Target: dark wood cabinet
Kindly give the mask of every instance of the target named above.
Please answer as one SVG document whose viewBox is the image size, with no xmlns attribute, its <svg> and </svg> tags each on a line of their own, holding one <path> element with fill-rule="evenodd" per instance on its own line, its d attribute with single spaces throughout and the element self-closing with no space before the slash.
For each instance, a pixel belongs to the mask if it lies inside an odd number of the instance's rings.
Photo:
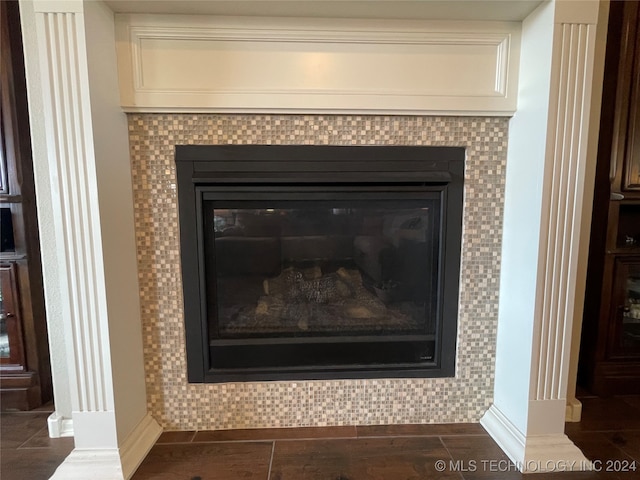
<svg viewBox="0 0 640 480">
<path fill-rule="evenodd" d="M 579 373 L 579 382 L 594 393 L 601 395 L 640 393 L 640 1 L 614 1 L 610 5 L 609 30 L 608 34 L 598 155 L 587 282 Z"/>
<path fill-rule="evenodd" d="M 627 126 L 621 125 L 625 132 L 624 151 L 621 171 L 622 175 L 621 190 L 626 191 L 632 191 L 640 193 L 640 50 L 640 28 L 639 24 L 640 8 L 637 2 L 631 2 L 626 7 L 624 14 L 623 34 L 628 45 L 625 49 L 626 58 L 624 60 L 623 72 L 625 77 L 629 77 L 628 114 Z"/>
<path fill-rule="evenodd" d="M 0 398 L 3 410 L 13 409 L 22 410 L 28 410 L 42 404 L 42 392 L 38 372 L 29 369 L 25 348 L 24 325 L 24 319 L 22 313 L 22 303 L 19 292 L 18 279 L 18 266 L 16 262 L 0 263 Z"/>
<path fill-rule="evenodd" d="M 29 410 L 52 399 L 52 390 L 40 253 L 28 114 L 18 5 L 17 1 L 0 1 L 0 214 L 0 305 L 0 408 L 4 410 Z"/>
<path fill-rule="evenodd" d="M 22 322 L 20 304 L 20 300 L 18 294 L 18 287 L 16 277 L 16 265 L 11 263 L 5 264 L 0 264 L 0 366 L 6 370 L 23 371 L 25 367 L 25 359 L 23 341 Z"/>
<path fill-rule="evenodd" d="M 640 257 L 615 256 L 613 267 L 613 283 L 609 305 L 609 314 L 608 314 L 610 329 L 607 348 L 609 352 L 609 358 L 618 360 L 625 359 L 640 359 Z"/>
</svg>

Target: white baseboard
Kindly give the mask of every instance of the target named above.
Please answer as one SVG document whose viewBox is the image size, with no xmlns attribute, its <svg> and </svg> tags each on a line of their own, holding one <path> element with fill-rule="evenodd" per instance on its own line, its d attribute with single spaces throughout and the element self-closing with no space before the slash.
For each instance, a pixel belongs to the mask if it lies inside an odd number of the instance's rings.
<svg viewBox="0 0 640 480">
<path fill-rule="evenodd" d="M 565 420 L 567 422 L 580 422 L 581 418 L 582 410 L 582 403 L 575 398 L 569 398 L 567 400 Z"/>
<path fill-rule="evenodd" d="M 56 470 L 49 480 L 126 480 L 123 475 L 120 457 L 117 449 L 102 449 L 98 450 L 86 449 L 74 449 Z"/>
<path fill-rule="evenodd" d="M 125 479 L 129 479 L 134 473 L 155 443 L 162 432 L 162 428 L 148 412 L 147 414 L 130 435 L 125 439 L 120 448 L 120 457 L 122 464 L 122 471 Z"/>
<path fill-rule="evenodd" d="M 538 435 L 526 436 L 493 404 L 481 419 L 480 423 L 486 430 L 520 471 L 524 473 L 537 473 L 548 472 L 593 470 L 593 465 L 565 434 Z"/>
<path fill-rule="evenodd" d="M 591 471 L 594 467 L 592 462 L 586 458 L 580 449 L 564 434 L 554 434 L 552 435 L 546 435 L 532 436 L 527 439 L 526 456 L 523 462 L 525 467 L 521 470 L 525 473 L 560 472 L 571 471 Z"/>
<path fill-rule="evenodd" d="M 74 449 L 54 473 L 50 480 L 126 480 L 130 479 L 155 442 L 162 432 L 162 428 L 148 413 L 118 449 Z"/>
<path fill-rule="evenodd" d="M 74 436 L 73 423 L 72 419 L 63 417 L 56 412 L 54 412 L 48 417 L 47 421 L 49 437 L 51 438 L 70 437 Z"/>
<path fill-rule="evenodd" d="M 492 404 L 480 420 L 481 424 L 510 459 L 517 464 L 524 458 L 526 439 L 524 435 L 503 415 L 501 411 Z"/>
</svg>

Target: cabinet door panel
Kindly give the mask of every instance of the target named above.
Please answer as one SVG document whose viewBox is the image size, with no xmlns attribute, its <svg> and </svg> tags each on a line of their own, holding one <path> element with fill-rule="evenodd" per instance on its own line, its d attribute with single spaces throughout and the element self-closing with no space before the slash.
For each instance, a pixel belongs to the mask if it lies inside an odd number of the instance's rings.
<svg viewBox="0 0 640 480">
<path fill-rule="evenodd" d="M 640 191 L 640 28 L 637 27 L 640 22 L 640 11 L 636 4 L 634 13 L 636 18 L 635 26 L 635 39 L 632 50 L 632 63 L 633 61 L 631 84 L 631 92 L 629 106 L 629 120 L 627 132 L 627 142 L 625 154 L 625 169 L 622 188 L 625 190 L 631 190 Z"/>
<path fill-rule="evenodd" d="M 22 327 L 20 319 L 20 307 L 16 277 L 15 264 L 2 264 L 0 267 L 0 368 L 4 369 L 19 370 L 24 370 L 24 353 L 22 333 Z"/>
<path fill-rule="evenodd" d="M 609 340 L 610 358 L 640 357 L 640 257 L 616 258 L 614 273 L 614 283 L 610 314 L 611 327 Z"/>
</svg>

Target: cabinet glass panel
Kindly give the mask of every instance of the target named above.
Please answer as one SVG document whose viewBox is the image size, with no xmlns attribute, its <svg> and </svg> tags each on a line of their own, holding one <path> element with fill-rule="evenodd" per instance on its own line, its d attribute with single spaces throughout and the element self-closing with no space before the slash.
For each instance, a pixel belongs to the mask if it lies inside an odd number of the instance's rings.
<svg viewBox="0 0 640 480">
<path fill-rule="evenodd" d="M 616 271 L 615 299 L 616 297 L 615 307 L 617 311 L 619 322 L 616 329 L 617 333 L 616 337 L 616 354 L 624 356 L 640 356 L 640 261 L 619 260 Z"/>
<path fill-rule="evenodd" d="M 640 203 L 636 204 L 624 204 L 619 206 L 618 232 L 616 242 L 616 247 L 619 249 L 640 249 Z"/>
<path fill-rule="evenodd" d="M 640 354 L 640 263 L 626 265 L 626 278 L 621 279 L 624 283 L 624 300 L 622 317 L 621 340 L 624 352 L 632 352 Z"/>
<path fill-rule="evenodd" d="M 0 115 L 0 194 L 11 194 L 8 187 L 7 174 L 7 156 L 5 146 L 5 128 L 3 119 L 5 115 Z"/>
<path fill-rule="evenodd" d="M 9 337 L 7 325 L 7 315 L 5 309 L 5 304 L 2 291 L 2 287 L 0 284 L 0 358 L 9 358 L 10 354 Z"/>
</svg>

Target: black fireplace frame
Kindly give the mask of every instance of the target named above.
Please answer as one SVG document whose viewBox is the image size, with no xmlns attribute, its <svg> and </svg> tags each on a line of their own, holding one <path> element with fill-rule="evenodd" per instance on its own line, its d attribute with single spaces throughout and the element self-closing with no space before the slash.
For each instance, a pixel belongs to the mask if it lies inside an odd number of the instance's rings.
<svg viewBox="0 0 640 480">
<path fill-rule="evenodd" d="M 430 377 L 452 377 L 455 373 L 455 366 L 462 226 L 462 207 L 465 151 L 463 147 L 368 146 L 264 145 L 176 145 L 175 150 L 178 197 L 188 382 L 203 383 L 238 381 L 367 378 Z M 421 363 L 331 366 L 302 368 L 212 368 L 210 336 L 208 330 L 202 208 L 203 199 L 219 190 L 249 199 L 257 189 L 275 189 L 294 192 L 316 187 L 320 191 L 333 188 L 339 190 L 350 185 L 366 193 L 386 190 L 415 193 L 439 192 L 441 199 L 440 267 L 438 273 L 438 300 L 439 304 L 434 358 Z"/>
</svg>

